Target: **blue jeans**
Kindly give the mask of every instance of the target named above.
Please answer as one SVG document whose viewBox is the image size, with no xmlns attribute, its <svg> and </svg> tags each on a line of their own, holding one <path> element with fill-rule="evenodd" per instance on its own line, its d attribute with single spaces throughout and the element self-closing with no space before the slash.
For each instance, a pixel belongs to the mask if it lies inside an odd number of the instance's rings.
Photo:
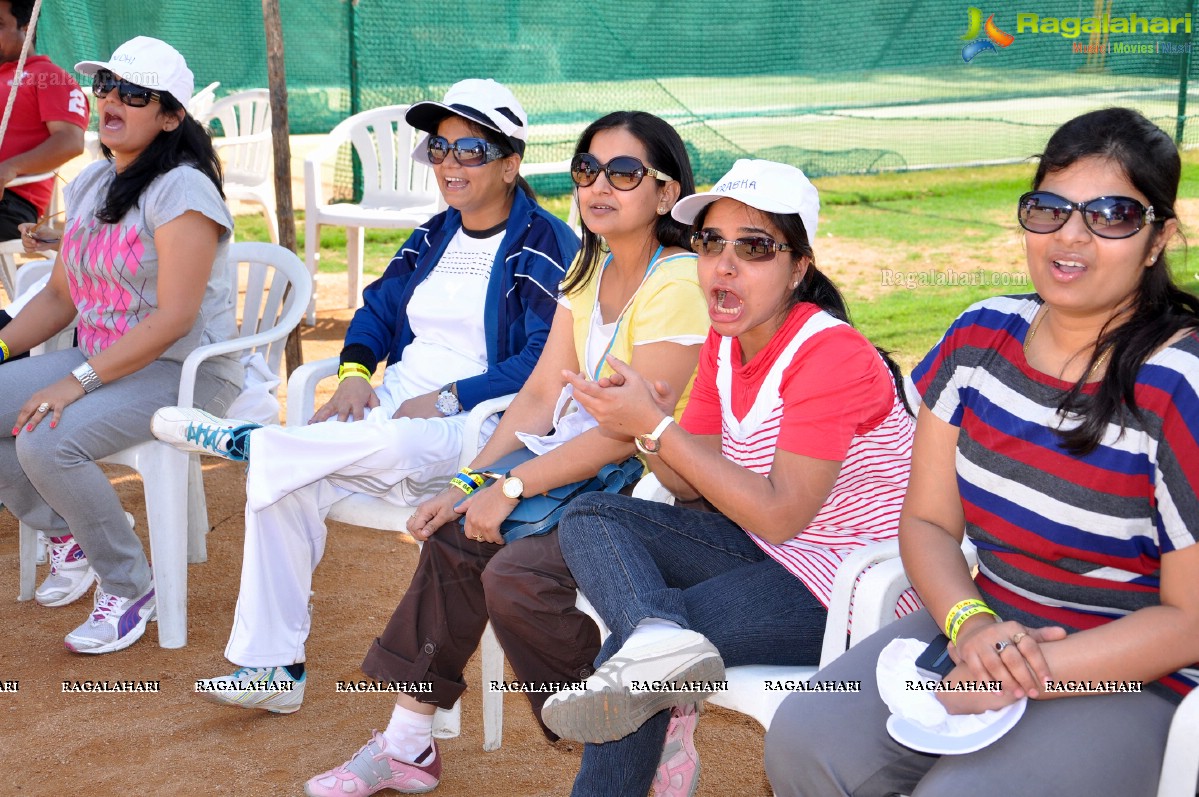
<svg viewBox="0 0 1199 797">
<path fill-rule="evenodd" d="M 746 664 L 811 665 L 819 661 L 827 611 L 802 582 L 762 551 L 741 528 L 723 515 L 640 500 L 616 494 L 592 493 L 578 498 L 567 507 L 558 530 L 562 552 L 579 587 L 612 631 L 596 659 L 597 666 L 615 654 L 643 618 L 665 619 L 705 635 L 719 650 L 727 668 Z M 582 765 L 572 792 L 573 797 L 647 794 L 657 766 L 670 716 L 665 710 L 647 721 L 638 731 L 615 742 L 585 745 Z"/>
</svg>

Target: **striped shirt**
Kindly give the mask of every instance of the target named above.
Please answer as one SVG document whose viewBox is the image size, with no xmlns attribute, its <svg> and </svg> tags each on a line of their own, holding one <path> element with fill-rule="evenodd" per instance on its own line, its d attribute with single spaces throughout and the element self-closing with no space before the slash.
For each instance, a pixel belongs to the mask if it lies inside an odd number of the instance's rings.
<svg viewBox="0 0 1199 797">
<path fill-rule="evenodd" d="M 692 395 L 683 419 L 684 428 L 695 434 L 721 434 L 723 456 L 758 474 L 769 476 L 777 447 L 801 455 L 842 462 L 840 472 L 825 503 L 807 527 L 782 544 L 771 544 L 747 529 L 754 542 L 800 580 L 826 607 L 829 603 L 836 570 L 847 554 L 864 545 L 894 538 L 910 471 L 913 422 L 897 398 L 894 381 L 877 351 L 860 333 L 809 303 L 797 306 L 767 347 L 743 365 L 738 341 L 711 333 L 705 345 Z M 900 614 L 919 607 L 912 596 L 904 596 Z"/>
<path fill-rule="evenodd" d="M 960 428 L 957 447 L 957 478 L 968 535 L 978 548 L 980 568 L 976 583 L 987 601 L 1001 616 L 1033 626 L 1060 625 L 1071 631 L 1093 628 L 1144 607 L 1159 605 L 1161 557 L 1199 540 L 1199 444 L 1199 335 L 1193 333 L 1152 355 L 1137 373 L 1134 395 L 1141 417 L 1128 412 L 1124 428 L 1111 423 L 1094 452 L 1076 457 L 1062 448 L 1057 430 L 1077 421 L 1060 419 L 1056 407 L 1069 384 L 1031 369 L 1021 346 L 1042 301 L 1034 295 L 993 298 L 974 305 L 958 318 L 913 374 L 926 404 L 938 417 Z M 1199 684 L 1199 670 L 1185 669 L 1160 680 L 1174 700 Z"/>
</svg>

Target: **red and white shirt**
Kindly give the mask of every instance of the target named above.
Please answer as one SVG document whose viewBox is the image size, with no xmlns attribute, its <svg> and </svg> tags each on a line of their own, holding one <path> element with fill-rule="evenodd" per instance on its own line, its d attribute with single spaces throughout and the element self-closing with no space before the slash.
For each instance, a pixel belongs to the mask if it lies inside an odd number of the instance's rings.
<svg viewBox="0 0 1199 797">
<path fill-rule="evenodd" d="M 914 424 L 897 396 L 894 380 L 876 349 L 856 330 L 807 302 L 796 306 L 767 346 L 748 362 L 743 362 L 738 340 L 710 333 L 702 351 L 695 385 L 681 423 L 691 434 L 721 434 L 723 456 L 758 474 L 769 476 L 777 447 L 804 456 L 842 462 L 841 469 L 827 500 L 809 525 L 783 544 L 771 544 L 745 528 L 757 545 L 799 579 L 827 607 L 836 571 L 844 557 L 863 545 L 895 538 L 909 475 Z M 899 614 L 919 608 L 913 596 L 904 595 Z"/>
</svg>

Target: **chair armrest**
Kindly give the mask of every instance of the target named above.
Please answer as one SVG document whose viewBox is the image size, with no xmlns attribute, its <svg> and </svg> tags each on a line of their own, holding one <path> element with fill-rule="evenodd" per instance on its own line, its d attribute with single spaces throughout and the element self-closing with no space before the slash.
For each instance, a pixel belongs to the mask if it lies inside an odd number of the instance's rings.
<svg viewBox="0 0 1199 797">
<path fill-rule="evenodd" d="M 1176 710 L 1170 726 L 1157 793 L 1157 797 L 1194 797 L 1197 793 L 1197 783 L 1199 779 L 1199 746 L 1196 742 L 1199 737 L 1199 689 L 1191 691 Z"/>
<path fill-rule="evenodd" d="M 227 341 L 204 345 L 193 350 L 183 362 L 180 383 L 178 402 L 180 406 L 191 407 L 194 402 L 195 381 L 199 366 L 206 360 L 219 355 L 244 351 L 279 340 L 287 336 L 294 325 L 284 322 L 268 330 L 251 335 L 231 339 Z M 301 305 L 299 309 L 301 316 L 305 307 Z"/>
<path fill-rule="evenodd" d="M 462 445 L 459 462 L 459 468 L 468 466 L 482 448 L 484 443 L 481 439 L 481 429 L 486 420 L 493 415 L 501 413 L 509 407 L 516 394 L 509 394 L 479 402 L 469 412 L 463 432 Z"/>
<path fill-rule="evenodd" d="M 859 624 L 869 623 L 863 615 L 864 592 L 874 589 L 882 591 L 888 584 L 875 572 L 891 560 L 899 564 L 899 548 L 896 539 L 864 546 L 852 552 L 839 565 L 833 584 L 821 655 L 820 666 L 824 667 L 847 649 L 847 634 L 852 603 L 853 610 L 855 638 L 859 632 Z M 902 576 L 902 563 L 898 572 Z"/>
<path fill-rule="evenodd" d="M 318 384 L 326 378 L 336 375 L 340 362 L 339 357 L 335 356 L 302 365 L 296 368 L 288 380 L 287 391 L 286 421 L 288 425 L 303 426 L 315 413 L 315 395 Z"/>
</svg>

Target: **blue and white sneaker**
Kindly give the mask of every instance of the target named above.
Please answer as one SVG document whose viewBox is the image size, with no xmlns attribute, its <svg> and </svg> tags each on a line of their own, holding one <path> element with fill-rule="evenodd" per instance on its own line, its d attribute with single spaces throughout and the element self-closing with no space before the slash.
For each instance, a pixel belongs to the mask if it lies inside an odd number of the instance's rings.
<svg viewBox="0 0 1199 797">
<path fill-rule="evenodd" d="M 293 678 L 283 666 L 275 667 L 243 667 L 229 675 L 195 681 L 195 688 L 198 695 L 210 701 L 245 708 L 261 709 L 272 713 L 285 714 L 293 713 L 301 707 L 305 690 L 307 673 L 303 673 L 298 679 Z"/>
<path fill-rule="evenodd" d="M 156 605 L 154 585 L 153 581 L 143 594 L 135 598 L 124 598 L 106 593 L 101 585 L 95 589 L 95 604 L 92 614 L 86 621 L 65 637 L 64 643 L 67 649 L 77 653 L 100 654 L 121 650 L 133 644 L 143 635 L 148 621 L 154 618 Z"/>
<path fill-rule="evenodd" d="M 155 412 L 151 424 L 152 433 L 160 440 L 186 452 L 214 455 L 233 461 L 244 462 L 249 458 L 249 432 L 262 426 L 253 422 L 231 419 L 222 419 L 202 410 L 188 407 L 164 407 Z"/>
</svg>

